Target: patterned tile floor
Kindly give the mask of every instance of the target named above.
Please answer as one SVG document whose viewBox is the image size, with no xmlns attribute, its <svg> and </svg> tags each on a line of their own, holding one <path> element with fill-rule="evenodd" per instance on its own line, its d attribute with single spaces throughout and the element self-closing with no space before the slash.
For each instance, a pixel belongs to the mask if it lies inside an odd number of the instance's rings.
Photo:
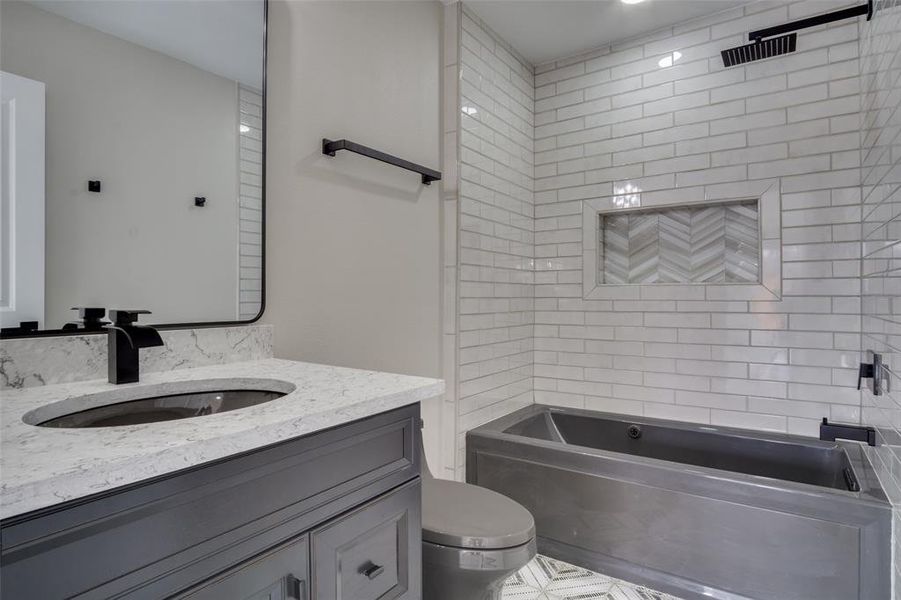
<svg viewBox="0 0 901 600">
<path fill-rule="evenodd" d="M 674 596 L 593 572 L 549 557 L 539 555 L 506 582 L 503 593 L 503 600 L 680 600 Z"/>
</svg>

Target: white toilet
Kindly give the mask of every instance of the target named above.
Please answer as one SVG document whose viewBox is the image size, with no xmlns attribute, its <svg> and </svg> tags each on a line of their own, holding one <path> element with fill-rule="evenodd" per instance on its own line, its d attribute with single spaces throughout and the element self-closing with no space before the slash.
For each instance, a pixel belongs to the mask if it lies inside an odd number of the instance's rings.
<svg viewBox="0 0 901 600">
<path fill-rule="evenodd" d="M 473 485 L 433 478 L 422 453 L 422 522 L 423 600 L 499 600 L 505 580 L 529 562 L 536 554 L 535 528 L 532 514 L 517 502 L 499 493 Z"/>
</svg>

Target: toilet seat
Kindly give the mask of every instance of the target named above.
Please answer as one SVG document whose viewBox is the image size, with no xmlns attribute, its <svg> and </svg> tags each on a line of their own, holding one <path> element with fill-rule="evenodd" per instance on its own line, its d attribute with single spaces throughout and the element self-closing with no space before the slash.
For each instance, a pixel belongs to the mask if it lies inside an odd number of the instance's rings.
<svg viewBox="0 0 901 600">
<path fill-rule="evenodd" d="M 497 550 L 519 546 L 529 543 L 535 536 L 534 520 L 530 512 L 521 505 L 508 497 L 482 487 L 458 482 L 426 478 L 422 483 L 422 537 L 425 542 L 466 549 L 481 550 Z"/>
</svg>

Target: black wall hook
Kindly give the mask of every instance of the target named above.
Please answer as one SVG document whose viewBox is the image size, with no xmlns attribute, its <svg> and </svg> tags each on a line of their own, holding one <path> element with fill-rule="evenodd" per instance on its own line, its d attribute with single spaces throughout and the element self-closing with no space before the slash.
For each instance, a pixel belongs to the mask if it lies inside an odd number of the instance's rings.
<svg viewBox="0 0 901 600">
<path fill-rule="evenodd" d="M 97 193 L 101 192 L 101 180 L 88 180 L 88 191 L 91 192 Z"/>
<path fill-rule="evenodd" d="M 204 207 L 206 203 L 206 198 L 204 197 L 195 197 L 194 200 L 194 205 L 198 207 Z"/>
</svg>

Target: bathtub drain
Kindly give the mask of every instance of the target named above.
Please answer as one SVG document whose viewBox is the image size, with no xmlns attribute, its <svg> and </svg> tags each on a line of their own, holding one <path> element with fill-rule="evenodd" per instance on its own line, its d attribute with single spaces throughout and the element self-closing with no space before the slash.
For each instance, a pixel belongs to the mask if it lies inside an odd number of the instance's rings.
<svg viewBox="0 0 901 600">
<path fill-rule="evenodd" d="M 642 434 L 641 428 L 637 425 L 631 425 L 628 429 L 628 436 L 632 439 L 639 439 Z"/>
</svg>

